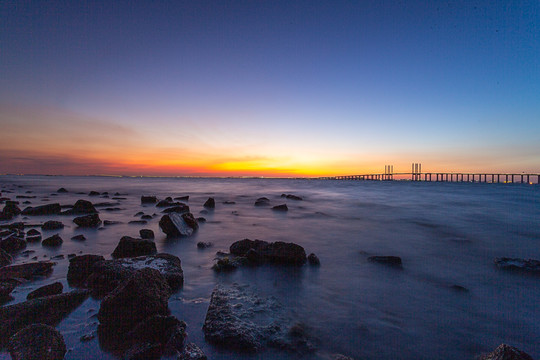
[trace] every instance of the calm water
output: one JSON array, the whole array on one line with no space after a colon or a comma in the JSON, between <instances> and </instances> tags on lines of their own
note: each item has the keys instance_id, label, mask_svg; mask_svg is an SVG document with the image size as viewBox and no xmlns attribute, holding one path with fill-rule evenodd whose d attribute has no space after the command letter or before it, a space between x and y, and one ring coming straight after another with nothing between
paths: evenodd
<instances>
[{"instance_id":1,"label":"calm water","mask_svg":"<svg viewBox=\"0 0 540 360\"><path fill-rule=\"evenodd\" d=\"M211 359L292 359L296 356L269 350L253 357L217 349L206 343L201 330L211 293L216 284L248 284L250 290L262 297L275 297L287 319L304 324L319 349L311 358L325 359L330 354L339 353L359 359L470 359L481 352L490 351L503 342L517 347L540 359L540 277L503 272L494 267L493 258L504 256L540 259L540 189L539 185L425 183L255 179L187 179L75 177L17 177L1 176L0 184L5 196L27 195L33 206L50 202L72 204L78 199L113 202L123 210L116 212L99 211L101 219L123 222L100 230L78 230L69 217L56 217L68 226L59 231L44 232L44 238L58 232L65 241L58 250L45 249L39 244L28 244L40 259L63 254L50 277L18 287L10 304L22 301L32 289L60 280L66 292L70 289L65 279L69 253L101 254L108 258L123 235L137 236L140 228L149 228L155 231L158 251L173 254L181 258L185 276L184 288L172 296L169 303L171 313L188 324L188 340L197 343ZM243 238L293 242L318 255L321 261L319 269L307 266L297 269L273 267L243 268L229 274L216 274L211 270L217 250L227 251L230 244ZM126 224L140 211L150 214L161 212L153 206L140 206L140 195L156 195L160 198L188 195L191 212L208 220L193 237L168 241L158 227L159 215L145 225ZM66 359L114 358L100 349L98 338L82 344L79 337L96 331L99 301L89 299L57 327L63 333L69 350ZM368 255L396 255L403 259L403 271L368 262ZM287 203L289 212L281 213L253 206L256 198L267 196L273 205ZM125 201L87 196L90 190L124 194ZM216 209L204 215L199 214L208 196L216 198ZM283 192L303 196L303 201L285 200L279 197ZM211 249L199 250L195 244L200 241L215 243ZM82 233L88 238L85 242L69 241L72 236ZM68 189L69 193L49 196L61 187ZM452 285L464 286L469 292L453 291ZM29 220L33 223L49 219L36 217ZM29 259L17 257L17 264ZM231 206L222 201L235 201ZM0 357L10 358L4 351Z\"/></svg>"}]
</instances>

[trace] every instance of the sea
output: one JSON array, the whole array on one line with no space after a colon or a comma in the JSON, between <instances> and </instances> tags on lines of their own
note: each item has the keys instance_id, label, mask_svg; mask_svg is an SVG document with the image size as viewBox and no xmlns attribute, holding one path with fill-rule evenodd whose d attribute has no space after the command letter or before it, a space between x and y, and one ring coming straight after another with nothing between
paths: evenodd
<instances>
[{"instance_id":1,"label":"sea","mask_svg":"<svg viewBox=\"0 0 540 360\"><path fill-rule=\"evenodd\" d=\"M62 221L66 226L60 230L43 232L43 238L58 233L65 241L59 248L53 249L30 243L26 249L34 251L29 257L15 256L14 263L30 262L32 255L43 261L61 255L50 276L23 284L16 288L8 305L24 301L29 291L60 280L65 292L71 290L66 280L70 254L99 254L108 259L122 236L138 237L141 228L153 229L158 252L172 253L181 259L185 278L183 287L168 300L171 314L187 323L188 341L197 344L210 359L330 359L337 353L356 359L471 359L506 342L540 359L540 276L500 270L493 263L498 256L540 260L540 185L527 184L449 183L401 181L359 181L304 179L281 179L27 176L3 175L0 179L1 196L19 200L21 208L51 203L74 204L78 199L109 203L116 211L100 209L99 218L120 223L93 229L80 229L72 221L73 216L19 217L14 220L37 224L52 219ZM205 341L202 328L212 292L217 285L240 287L263 299L271 299L277 317L302 326L314 347L314 353L302 354L267 348L256 354L245 354L216 347ZM245 238L296 243L320 258L320 266L305 265L300 267L269 265L242 268L219 274L212 269L219 251L227 252L232 243ZM114 355L102 349L97 335L99 300L90 297L56 327L64 336L68 350L65 359L115 359ZM189 196L187 203L195 216L207 219L191 237L169 239L158 226L162 209L140 203L142 195L159 198ZM368 261L373 255L401 256L402 269ZM270 207L255 207L254 203L258 197L267 197L272 205L287 204L288 212L272 211ZM146 225L128 223L141 211L154 216ZM202 206L209 197L215 198L215 209L208 211ZM213 247L199 250L197 242L211 242ZM83 242L69 240L79 233L88 239ZM281 195L292 194L303 198L297 201ZM5 348L0 354L0 359L10 359ZM83 335L94 336L90 341L80 341ZM100 196L89 196L90 191L100 192ZM68 193L57 193L62 186Z\"/></svg>"}]
</instances>

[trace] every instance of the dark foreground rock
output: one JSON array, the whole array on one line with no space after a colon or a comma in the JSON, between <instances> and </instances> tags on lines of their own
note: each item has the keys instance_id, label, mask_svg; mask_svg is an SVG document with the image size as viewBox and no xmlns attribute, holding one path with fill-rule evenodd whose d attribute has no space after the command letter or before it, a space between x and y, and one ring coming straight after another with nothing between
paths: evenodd
<instances>
[{"instance_id":1,"label":"dark foreground rock","mask_svg":"<svg viewBox=\"0 0 540 360\"><path fill-rule=\"evenodd\" d=\"M394 256L372 256L368 257L369 262L370 261L388 265L401 268L402 266L402 261L400 257Z\"/></svg>"},{"instance_id":2,"label":"dark foreground rock","mask_svg":"<svg viewBox=\"0 0 540 360\"><path fill-rule=\"evenodd\" d=\"M162 217L159 222L159 225L162 231L169 236L190 236L198 229L198 225L197 221L191 213L185 213L181 214L173 212Z\"/></svg>"},{"instance_id":3,"label":"dark foreground rock","mask_svg":"<svg viewBox=\"0 0 540 360\"><path fill-rule=\"evenodd\" d=\"M67 276L68 283L72 286L85 287L87 278L92 274L93 270L93 265L98 262L105 260L103 256L87 254L87 255L76 256L70 259Z\"/></svg>"},{"instance_id":4,"label":"dark foreground rock","mask_svg":"<svg viewBox=\"0 0 540 360\"><path fill-rule=\"evenodd\" d=\"M56 326L59 322L76 308L88 297L89 292L85 290L74 290L72 292L35 299L13 305L5 306L0 308L0 345L5 346L8 338L25 327L32 324L40 323L52 326Z\"/></svg>"},{"instance_id":5,"label":"dark foreground rock","mask_svg":"<svg viewBox=\"0 0 540 360\"><path fill-rule=\"evenodd\" d=\"M114 289L123 281L131 276L135 271L145 268L150 268L158 270L166 280L172 290L178 290L183 284L183 272L180 259L173 255L161 253L156 255L100 261L95 263L92 268L92 273L87 279L87 286L97 295L103 295L108 293Z\"/></svg>"},{"instance_id":6,"label":"dark foreground rock","mask_svg":"<svg viewBox=\"0 0 540 360\"><path fill-rule=\"evenodd\" d=\"M265 241L245 239L234 243L230 247L230 253L234 255L246 258L253 263L262 263L267 262L277 264L302 265L306 263L306 254L304 249L302 246L292 243L279 242L269 243Z\"/></svg>"},{"instance_id":7,"label":"dark foreground rock","mask_svg":"<svg viewBox=\"0 0 540 360\"><path fill-rule=\"evenodd\" d=\"M24 279L29 280L33 279L38 276L44 276L49 275L52 271L52 267L57 263L46 261L42 262L37 262L7 266L0 268L0 280L13 279L20 279L20 278Z\"/></svg>"},{"instance_id":8,"label":"dark foreground rock","mask_svg":"<svg viewBox=\"0 0 540 360\"><path fill-rule=\"evenodd\" d=\"M506 270L521 272L526 272L531 273L540 274L540 260L528 259L528 260L517 258L511 258L503 257L501 258L497 258L493 261L497 267L501 269Z\"/></svg>"},{"instance_id":9,"label":"dark foreground rock","mask_svg":"<svg viewBox=\"0 0 540 360\"><path fill-rule=\"evenodd\" d=\"M157 252L156 246L154 242L150 240L133 238L128 236L123 236L119 243L113 252L112 255L113 258L123 258L150 255L156 254Z\"/></svg>"},{"instance_id":10,"label":"dark foreground rock","mask_svg":"<svg viewBox=\"0 0 540 360\"><path fill-rule=\"evenodd\" d=\"M500 344L492 353L485 354L479 357L478 360L534 360L531 356L524 352L514 347L510 346L506 344Z\"/></svg>"},{"instance_id":11,"label":"dark foreground rock","mask_svg":"<svg viewBox=\"0 0 540 360\"><path fill-rule=\"evenodd\" d=\"M24 328L12 336L9 341L8 349L13 360L25 360L29 359L52 360L63 360L66 353L66 347L63 336L54 328L50 326L42 324L33 324Z\"/></svg>"},{"instance_id":12,"label":"dark foreground rock","mask_svg":"<svg viewBox=\"0 0 540 360\"><path fill-rule=\"evenodd\" d=\"M76 217L73 221L74 223L80 227L97 227L100 223L101 225L101 219L100 219L98 214L91 214L89 215L82 216L80 217Z\"/></svg>"},{"instance_id":13,"label":"dark foreground rock","mask_svg":"<svg viewBox=\"0 0 540 360\"><path fill-rule=\"evenodd\" d=\"M0 247L0 268L8 265L11 264L12 260L12 258L10 254L5 251Z\"/></svg>"},{"instance_id":14,"label":"dark foreground rock","mask_svg":"<svg viewBox=\"0 0 540 360\"><path fill-rule=\"evenodd\" d=\"M30 300L42 297L61 294L63 290L63 286L61 282L56 282L51 284L43 286L29 293L25 299Z\"/></svg>"},{"instance_id":15,"label":"dark foreground rock","mask_svg":"<svg viewBox=\"0 0 540 360\"><path fill-rule=\"evenodd\" d=\"M59 203L52 203L54 204L49 204L33 207L28 207L23 210L21 214L23 215L30 216L53 215L57 215L61 213L61 207Z\"/></svg>"}]
</instances>

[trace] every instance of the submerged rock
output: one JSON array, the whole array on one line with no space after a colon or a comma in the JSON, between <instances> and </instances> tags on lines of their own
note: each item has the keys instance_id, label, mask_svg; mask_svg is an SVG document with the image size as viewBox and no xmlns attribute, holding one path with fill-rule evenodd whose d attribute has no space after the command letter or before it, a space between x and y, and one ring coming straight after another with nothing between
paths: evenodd
<instances>
[{"instance_id":1,"label":"submerged rock","mask_svg":"<svg viewBox=\"0 0 540 360\"><path fill-rule=\"evenodd\" d=\"M58 193L66 193L68 192L67 189L66 189L62 187L58 189L57 192Z\"/></svg>"},{"instance_id":2,"label":"submerged rock","mask_svg":"<svg viewBox=\"0 0 540 360\"><path fill-rule=\"evenodd\" d=\"M533 360L533 358L528 354L514 347L510 346L506 344L500 344L492 353L485 354L479 357L478 360Z\"/></svg>"},{"instance_id":3,"label":"submerged rock","mask_svg":"<svg viewBox=\"0 0 540 360\"><path fill-rule=\"evenodd\" d=\"M301 197L291 194L282 194L281 196L282 198L286 198L288 199L300 201L303 200Z\"/></svg>"},{"instance_id":4,"label":"submerged rock","mask_svg":"<svg viewBox=\"0 0 540 360\"><path fill-rule=\"evenodd\" d=\"M316 266L320 265L320 261L318 257L313 253L310 253L307 258L310 265L315 266Z\"/></svg>"},{"instance_id":5,"label":"submerged rock","mask_svg":"<svg viewBox=\"0 0 540 360\"><path fill-rule=\"evenodd\" d=\"M61 208L60 204L56 203L52 203L54 204L49 204L33 207L28 207L23 210L21 214L24 215L31 216L52 215L56 215L61 213Z\"/></svg>"},{"instance_id":6,"label":"submerged rock","mask_svg":"<svg viewBox=\"0 0 540 360\"><path fill-rule=\"evenodd\" d=\"M277 211L285 212L288 211L288 208L286 204L282 204L280 205L279 205L272 207L272 210Z\"/></svg>"},{"instance_id":7,"label":"submerged rock","mask_svg":"<svg viewBox=\"0 0 540 360\"><path fill-rule=\"evenodd\" d=\"M63 336L54 328L50 326L42 324L32 324L19 331L9 339L8 349L13 360L39 359L42 360L63 360L66 353L66 347Z\"/></svg>"},{"instance_id":8,"label":"submerged rock","mask_svg":"<svg viewBox=\"0 0 540 360\"><path fill-rule=\"evenodd\" d=\"M191 213L185 213L181 214L175 213L171 213L163 216L159 221L159 225L162 231L169 236L191 236L198 228L198 224L196 220Z\"/></svg>"},{"instance_id":9,"label":"submerged rock","mask_svg":"<svg viewBox=\"0 0 540 360\"><path fill-rule=\"evenodd\" d=\"M133 238L128 236L123 236L119 243L113 252L112 255L113 258L121 258L141 256L148 255L156 254L157 252L156 246L154 242L150 240Z\"/></svg>"},{"instance_id":10,"label":"submerged rock","mask_svg":"<svg viewBox=\"0 0 540 360\"><path fill-rule=\"evenodd\" d=\"M369 261L378 263L385 264L401 268L402 266L402 261L400 257L394 256L371 256L367 258Z\"/></svg>"},{"instance_id":11,"label":"submerged rock","mask_svg":"<svg viewBox=\"0 0 540 360\"><path fill-rule=\"evenodd\" d=\"M35 262L15 265L11 265L0 268L0 280L4 280L14 278L21 278L29 280L33 279L38 276L44 276L49 275L52 271L52 267L57 263L46 261L41 262Z\"/></svg>"},{"instance_id":12,"label":"submerged rock","mask_svg":"<svg viewBox=\"0 0 540 360\"><path fill-rule=\"evenodd\" d=\"M270 206L270 201L269 199L265 197L260 197L262 198L259 198L255 201L254 206Z\"/></svg>"},{"instance_id":13,"label":"submerged rock","mask_svg":"<svg viewBox=\"0 0 540 360\"><path fill-rule=\"evenodd\" d=\"M234 243L230 247L231 254L242 257L246 257L251 261L257 263L264 262L268 262L276 264L280 264L301 265L305 264L307 259L305 251L302 246L292 243L279 242L269 243L265 241L245 239Z\"/></svg>"},{"instance_id":14,"label":"submerged rock","mask_svg":"<svg viewBox=\"0 0 540 360\"><path fill-rule=\"evenodd\" d=\"M61 294L63 290L63 286L61 282L56 282L51 284L43 286L31 292L27 295L26 299L29 300L46 296L55 295Z\"/></svg>"},{"instance_id":15,"label":"submerged rock","mask_svg":"<svg viewBox=\"0 0 540 360\"><path fill-rule=\"evenodd\" d=\"M533 273L540 274L540 260L528 259L528 260L517 258L511 258L503 257L501 258L497 258L493 261L497 267L501 269L515 271L528 272Z\"/></svg>"},{"instance_id":16,"label":"submerged rock","mask_svg":"<svg viewBox=\"0 0 540 360\"><path fill-rule=\"evenodd\" d=\"M100 219L98 214L91 214L89 215L82 216L80 217L76 217L73 221L74 223L80 227L97 227L100 223L101 225L101 219Z\"/></svg>"}]
</instances>

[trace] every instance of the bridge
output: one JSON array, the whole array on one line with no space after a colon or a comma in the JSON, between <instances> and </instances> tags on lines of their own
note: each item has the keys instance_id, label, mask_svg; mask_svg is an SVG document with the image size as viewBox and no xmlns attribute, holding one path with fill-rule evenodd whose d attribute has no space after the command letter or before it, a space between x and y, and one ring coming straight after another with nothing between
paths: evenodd
<instances>
[{"instance_id":1,"label":"bridge","mask_svg":"<svg viewBox=\"0 0 540 360\"><path fill-rule=\"evenodd\" d=\"M325 177L320 179L339 180L358 180L381 181L406 180L414 181L437 182L461 182L484 183L509 183L536 184L540 184L540 173L496 173L476 172L472 173L460 172L422 172L420 163L412 163L411 172L394 172L393 165L385 165L385 169L384 173L371 173L367 174Z\"/></svg>"}]
</instances>

